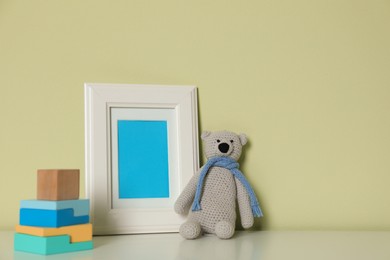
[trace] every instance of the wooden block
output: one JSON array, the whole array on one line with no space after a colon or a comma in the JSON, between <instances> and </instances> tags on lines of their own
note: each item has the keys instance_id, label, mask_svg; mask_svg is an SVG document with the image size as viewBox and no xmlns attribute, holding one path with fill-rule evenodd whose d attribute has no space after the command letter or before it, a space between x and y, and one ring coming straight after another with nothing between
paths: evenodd
<instances>
[{"instance_id":1,"label":"wooden block","mask_svg":"<svg viewBox=\"0 0 390 260\"><path fill-rule=\"evenodd\" d=\"M89 215L90 207L89 199L80 199L78 200L68 200L58 201L36 200L22 200L20 203L20 208L41 209L53 210L68 209L73 209L74 213L74 216L82 216Z\"/></svg>"},{"instance_id":2,"label":"wooden block","mask_svg":"<svg viewBox=\"0 0 390 260\"><path fill-rule=\"evenodd\" d=\"M48 210L42 209L36 209L20 208L20 219L19 224L25 226L48 227L54 227L54 228L58 227L89 223L89 215L83 216L74 216L74 212L73 209Z\"/></svg>"},{"instance_id":3,"label":"wooden block","mask_svg":"<svg viewBox=\"0 0 390 260\"><path fill-rule=\"evenodd\" d=\"M73 170L57 169L51 170L38 170L37 179L37 200L75 200L79 198L79 182L80 174L78 169Z\"/></svg>"},{"instance_id":4,"label":"wooden block","mask_svg":"<svg viewBox=\"0 0 390 260\"><path fill-rule=\"evenodd\" d=\"M16 251L20 251L38 254L45 255L64 253L84 250L88 250L93 249L93 241L86 241L82 242L70 243L70 237L67 235L54 236L46 237L34 236L25 234L15 233L14 238L14 248Z\"/></svg>"},{"instance_id":5,"label":"wooden block","mask_svg":"<svg viewBox=\"0 0 390 260\"><path fill-rule=\"evenodd\" d=\"M44 237L52 236L65 235L69 235L71 243L79 242L88 241L92 240L92 224L83 224L79 225L75 225L56 228L44 228L40 227L26 226L16 225L15 230L18 233Z\"/></svg>"}]
</instances>

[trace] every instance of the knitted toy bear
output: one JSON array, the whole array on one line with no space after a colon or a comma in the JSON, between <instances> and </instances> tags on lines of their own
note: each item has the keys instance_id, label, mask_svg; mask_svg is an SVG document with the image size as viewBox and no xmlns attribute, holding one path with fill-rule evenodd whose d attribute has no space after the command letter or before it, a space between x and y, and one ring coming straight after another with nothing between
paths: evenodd
<instances>
[{"instance_id":1,"label":"knitted toy bear","mask_svg":"<svg viewBox=\"0 0 390 260\"><path fill-rule=\"evenodd\" d=\"M203 233L210 233L215 234L222 239L229 239L234 235L236 219L236 200L237 200L241 219L241 223L244 228L250 228L254 222L254 217L261 217L262 213L255 194L250 185L244 176L238 169L239 165L237 161L240 157L242 151L242 147L247 143L247 137L243 134L238 135L232 132L224 131L217 132L203 132L201 136L204 146L204 152L208 161L192 178L180 195L175 203L174 208L175 212L182 215L188 213L187 221L181 225L179 231L182 236L187 239L194 239L199 237Z\"/></svg>"}]
</instances>

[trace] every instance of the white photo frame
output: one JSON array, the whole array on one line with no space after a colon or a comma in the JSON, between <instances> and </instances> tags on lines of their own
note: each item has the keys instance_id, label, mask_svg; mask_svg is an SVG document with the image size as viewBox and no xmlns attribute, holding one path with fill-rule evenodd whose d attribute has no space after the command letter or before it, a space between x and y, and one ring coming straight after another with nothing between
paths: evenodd
<instances>
[{"instance_id":1,"label":"white photo frame","mask_svg":"<svg viewBox=\"0 0 390 260\"><path fill-rule=\"evenodd\" d=\"M174 202L199 166L197 95L195 86L178 86L86 83L84 87L85 93L85 115L86 197L90 199L91 207L91 219L94 235L149 233L178 232L180 224L184 221L182 216L176 214L173 209ZM143 142L148 143L143 151Z\"/></svg>"}]
</instances>

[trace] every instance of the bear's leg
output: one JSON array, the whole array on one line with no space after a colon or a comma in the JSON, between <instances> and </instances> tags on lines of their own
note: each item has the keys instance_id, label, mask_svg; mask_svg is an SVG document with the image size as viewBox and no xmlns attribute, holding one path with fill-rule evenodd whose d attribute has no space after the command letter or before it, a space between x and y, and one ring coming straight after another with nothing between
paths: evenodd
<instances>
[{"instance_id":1,"label":"bear's leg","mask_svg":"<svg viewBox=\"0 0 390 260\"><path fill-rule=\"evenodd\" d=\"M215 233L219 238L223 239L227 239L231 238L234 234L235 230L235 225L230 223L227 221L221 221L217 223L215 227Z\"/></svg>"},{"instance_id":2,"label":"bear's leg","mask_svg":"<svg viewBox=\"0 0 390 260\"><path fill-rule=\"evenodd\" d=\"M198 238L201 234L201 225L197 222L191 221L187 221L181 225L179 231L182 237L186 238L187 239L194 239Z\"/></svg>"}]
</instances>

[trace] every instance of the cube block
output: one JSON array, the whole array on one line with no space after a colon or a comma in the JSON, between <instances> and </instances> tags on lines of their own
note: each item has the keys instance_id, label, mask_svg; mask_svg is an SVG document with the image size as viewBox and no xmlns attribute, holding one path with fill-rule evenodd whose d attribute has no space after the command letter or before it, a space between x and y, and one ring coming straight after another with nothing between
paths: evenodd
<instances>
[{"instance_id":1,"label":"cube block","mask_svg":"<svg viewBox=\"0 0 390 260\"><path fill-rule=\"evenodd\" d=\"M19 224L26 226L51 227L59 227L72 225L83 224L89 223L89 215L83 216L74 216L74 212L73 209L48 210L43 209L36 209L20 208L20 219Z\"/></svg>"},{"instance_id":2,"label":"cube block","mask_svg":"<svg viewBox=\"0 0 390 260\"><path fill-rule=\"evenodd\" d=\"M46 237L34 236L25 234L15 233L14 240L14 248L16 251L20 251L39 254L43 255L47 255L77 251L93 249L93 242L89 241L70 243L70 237L67 235L54 236Z\"/></svg>"},{"instance_id":3,"label":"cube block","mask_svg":"<svg viewBox=\"0 0 390 260\"><path fill-rule=\"evenodd\" d=\"M51 170L38 170L37 181L37 200L75 200L79 198L79 182L80 174L78 169L71 170L61 169L55 169Z\"/></svg>"},{"instance_id":4,"label":"cube block","mask_svg":"<svg viewBox=\"0 0 390 260\"><path fill-rule=\"evenodd\" d=\"M83 224L79 225L66 226L57 228L46 228L29 226L25 226L17 225L14 230L18 233L26 234L36 236L47 237L51 236L68 235L70 236L70 241L71 243L87 241L92 241L92 224Z\"/></svg>"},{"instance_id":5,"label":"cube block","mask_svg":"<svg viewBox=\"0 0 390 260\"><path fill-rule=\"evenodd\" d=\"M79 200L68 200L58 201L36 200L22 200L20 203L20 208L39 209L55 210L66 209L73 209L74 213L74 216L80 216L89 215L90 207L89 199L81 199Z\"/></svg>"}]
</instances>

